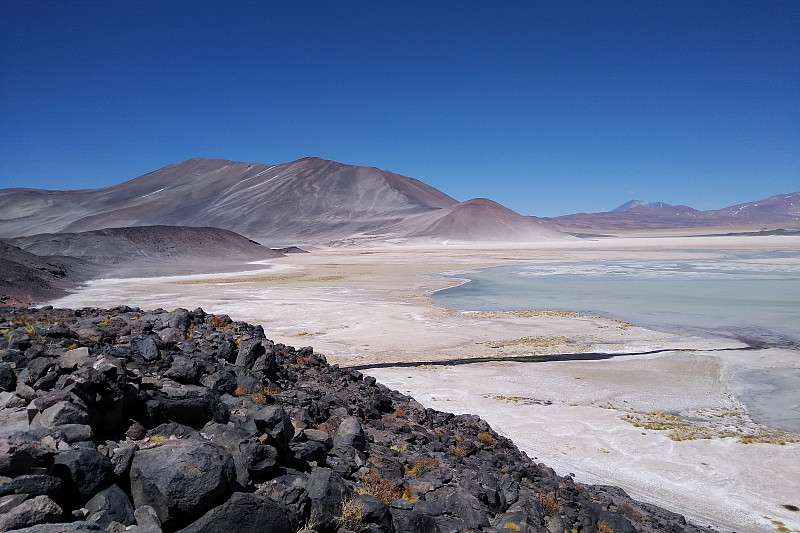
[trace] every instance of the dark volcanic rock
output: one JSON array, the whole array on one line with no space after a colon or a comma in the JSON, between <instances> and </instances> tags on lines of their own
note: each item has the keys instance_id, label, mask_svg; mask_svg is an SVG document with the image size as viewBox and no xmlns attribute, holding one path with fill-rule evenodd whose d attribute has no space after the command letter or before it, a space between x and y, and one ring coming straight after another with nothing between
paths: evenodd
<instances>
[{"instance_id":1,"label":"dark volcanic rock","mask_svg":"<svg viewBox=\"0 0 800 533\"><path fill-rule=\"evenodd\" d=\"M312 472L308 480L306 489L311 500L311 516L316 517L315 527L324 531L332 531L336 516L340 516L343 502L347 495L348 489L343 479L334 471L324 468L316 468Z\"/></svg>"},{"instance_id":2,"label":"dark volcanic rock","mask_svg":"<svg viewBox=\"0 0 800 533\"><path fill-rule=\"evenodd\" d=\"M49 522L56 522L62 518L62 509L51 499L47 496L42 495L23 502L6 513L0 516L0 531L5 532L5 531L14 530Z\"/></svg>"},{"instance_id":3,"label":"dark volcanic rock","mask_svg":"<svg viewBox=\"0 0 800 533\"><path fill-rule=\"evenodd\" d=\"M68 495L74 497L76 492L82 498L96 493L98 489L104 488L111 483L113 476L113 468L109 459L94 448L79 446L59 453L54 457L53 474L61 477Z\"/></svg>"},{"instance_id":4,"label":"dark volcanic rock","mask_svg":"<svg viewBox=\"0 0 800 533\"><path fill-rule=\"evenodd\" d=\"M11 364L4 362L0 362L0 391L4 390L7 391L15 391L17 380L16 375Z\"/></svg>"},{"instance_id":5,"label":"dark volcanic rock","mask_svg":"<svg viewBox=\"0 0 800 533\"><path fill-rule=\"evenodd\" d=\"M268 436L268 442L273 445L282 453L286 451L290 440L294 434L294 428L291 420L281 405L265 405L256 411L251 418L259 432Z\"/></svg>"},{"instance_id":6,"label":"dark volcanic rock","mask_svg":"<svg viewBox=\"0 0 800 533\"><path fill-rule=\"evenodd\" d=\"M57 533L94 531L142 533L259 531L332 533L347 530L377 533L488 531L563 531L639 533L704 531L678 515L631 499L620 488L581 486L534 462L476 416L444 413L429 409L357 372L330 366L310 348L297 349L265 340L263 328L187 310L144 312L120 306L111 310L0 309L0 331L9 331L13 341L0 332L0 350L6 358L0 365L0 381L15 391L2 391L0 438L0 531L23 527L30 533ZM47 342L10 322L22 315ZM89 335L97 340L66 350Z\"/></svg>"},{"instance_id":7,"label":"dark volcanic rock","mask_svg":"<svg viewBox=\"0 0 800 533\"><path fill-rule=\"evenodd\" d=\"M190 385L166 384L151 394L161 407L163 413L166 418L193 427L201 427L206 423L212 420L223 423L227 422L225 409L220 407L220 401L218 395L214 391L202 386Z\"/></svg>"},{"instance_id":8,"label":"dark volcanic rock","mask_svg":"<svg viewBox=\"0 0 800 533\"><path fill-rule=\"evenodd\" d=\"M181 383L196 383L202 375L203 371L203 367L195 360L189 357L183 356L178 356L173 359L173 363L169 370L163 375Z\"/></svg>"},{"instance_id":9,"label":"dark volcanic rock","mask_svg":"<svg viewBox=\"0 0 800 533\"><path fill-rule=\"evenodd\" d=\"M87 521L105 527L115 521L127 526L135 524L134 509L126 493L116 485L112 486L100 492L87 502L85 507L89 512Z\"/></svg>"},{"instance_id":10,"label":"dark volcanic rock","mask_svg":"<svg viewBox=\"0 0 800 533\"><path fill-rule=\"evenodd\" d=\"M42 474L33 474L31 475L24 475L16 477L9 481L4 483L0 483L0 496L12 494L24 494L30 496L48 495L52 497L58 494L61 489L61 479L50 475Z\"/></svg>"},{"instance_id":11,"label":"dark volcanic rock","mask_svg":"<svg viewBox=\"0 0 800 533\"><path fill-rule=\"evenodd\" d=\"M209 507L223 502L232 491L235 478L235 466L230 454L220 447L204 440L186 439L165 442L152 448L136 451L130 470L131 495L135 506L150 505L155 509L160 520L165 524L186 524Z\"/></svg>"},{"instance_id":12,"label":"dark volcanic rock","mask_svg":"<svg viewBox=\"0 0 800 533\"><path fill-rule=\"evenodd\" d=\"M211 510L198 520L180 531L180 533L225 533L255 531L264 530L273 533L294 533L297 529L297 517L288 509L279 503L254 494L237 492L231 495L230 499L223 504Z\"/></svg>"},{"instance_id":13,"label":"dark volcanic rock","mask_svg":"<svg viewBox=\"0 0 800 533\"><path fill-rule=\"evenodd\" d=\"M367 447L366 435L360 423L356 417L348 417L343 420L334 434L333 439L334 444L338 446L351 447L363 452Z\"/></svg>"}]
</instances>

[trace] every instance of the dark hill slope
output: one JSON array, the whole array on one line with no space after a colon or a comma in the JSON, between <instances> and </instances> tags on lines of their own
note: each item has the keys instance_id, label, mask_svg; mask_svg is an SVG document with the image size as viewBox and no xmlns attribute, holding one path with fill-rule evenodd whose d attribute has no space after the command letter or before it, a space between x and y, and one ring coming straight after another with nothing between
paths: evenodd
<instances>
[{"instance_id":1,"label":"dark hill slope","mask_svg":"<svg viewBox=\"0 0 800 533\"><path fill-rule=\"evenodd\" d=\"M70 288L92 276L97 271L93 266L77 259L65 257L42 257L0 240L0 305L28 305L62 295Z\"/></svg>"},{"instance_id":2,"label":"dark hill slope","mask_svg":"<svg viewBox=\"0 0 800 533\"><path fill-rule=\"evenodd\" d=\"M163 226L142 226L144 227L113 228L88 232L70 233L42 234L0 241L0 304L31 304L54 298L90 279L102 275L151 275L161 271L172 274L241 269L242 262L270 259L284 255L229 231L216 228L198 228Z\"/></svg>"},{"instance_id":3,"label":"dark hill slope","mask_svg":"<svg viewBox=\"0 0 800 533\"><path fill-rule=\"evenodd\" d=\"M283 255L233 232L217 228L162 226L143 226L139 227L113 228L77 233L48 233L10 239L5 241L37 255L75 257L101 264L111 264L147 262L166 262L185 259L206 260L259 260L279 257Z\"/></svg>"},{"instance_id":4,"label":"dark hill slope","mask_svg":"<svg viewBox=\"0 0 800 533\"><path fill-rule=\"evenodd\" d=\"M272 165L244 163L213 159L193 159L171 165L121 184L101 189L70 191L48 191L29 189L0 189L0 236L13 237L46 232L82 231L114 227L151 225L211 226L227 229L271 245L319 242L339 238L397 221L406 216L452 205L457 202L443 193L417 180L374 168L353 166L315 158L305 158L291 163Z\"/></svg>"}]
</instances>

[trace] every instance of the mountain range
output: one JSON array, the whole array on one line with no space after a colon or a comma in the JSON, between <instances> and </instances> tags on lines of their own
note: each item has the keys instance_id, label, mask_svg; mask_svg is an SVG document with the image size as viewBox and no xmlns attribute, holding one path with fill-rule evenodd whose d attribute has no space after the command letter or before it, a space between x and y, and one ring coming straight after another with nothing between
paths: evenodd
<instances>
[{"instance_id":1,"label":"mountain range","mask_svg":"<svg viewBox=\"0 0 800 533\"><path fill-rule=\"evenodd\" d=\"M69 191L48 191L32 189L0 189L0 237L17 237L49 232L78 232L113 227L156 225L189 226L211 226L227 229L271 246L322 243L341 240L409 239L457 239L497 241L563 238L563 234L488 200L477 200L461 203L444 193L415 179L369 167L346 165L317 158L306 158L277 166L213 159L193 159L174 164L118 185L100 189Z\"/></svg>"},{"instance_id":2,"label":"mountain range","mask_svg":"<svg viewBox=\"0 0 800 533\"><path fill-rule=\"evenodd\" d=\"M605 213L582 213L552 218L525 217L489 199L475 199L462 202L416 179L370 167L353 166L311 157L288 163L273 165L198 158L182 161L117 185L98 189L55 191L16 188L0 190L0 238L28 237L46 233L73 233L134 226L218 227L270 246L373 242L517 242L573 238L570 234L601 231L727 226L749 227L764 225L795 229L800 226L800 191L717 210L699 211L687 206L672 206L659 202L631 201ZM50 247L49 252L64 255L63 250ZM30 250L33 241L27 240L25 248Z\"/></svg>"},{"instance_id":3,"label":"mountain range","mask_svg":"<svg viewBox=\"0 0 800 533\"><path fill-rule=\"evenodd\" d=\"M573 214L538 220L554 229L570 233L583 232L607 232L637 230L692 228L729 228L733 230L748 231L777 228L795 230L800 228L800 192L777 195L765 199L736 205L716 210L701 211L684 205L669 205L662 202L643 202L635 200L625 203L609 212Z\"/></svg>"}]
</instances>

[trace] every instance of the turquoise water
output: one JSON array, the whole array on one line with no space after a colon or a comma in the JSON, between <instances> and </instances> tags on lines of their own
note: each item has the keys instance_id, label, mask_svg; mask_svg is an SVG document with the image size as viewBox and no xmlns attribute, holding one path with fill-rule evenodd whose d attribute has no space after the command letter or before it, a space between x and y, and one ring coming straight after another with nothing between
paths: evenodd
<instances>
[{"instance_id":1,"label":"turquoise water","mask_svg":"<svg viewBox=\"0 0 800 533\"><path fill-rule=\"evenodd\" d=\"M572 310L585 314L613 317L655 330L709 337L725 337L740 340L755 348L771 348L800 360L800 265L791 254L730 255L721 259L691 259L675 261L651 260L606 260L578 263L560 263L497 267L477 270L446 273L450 277L470 280L462 285L436 292L434 296L437 305L464 311L506 311L524 309ZM800 433L800 368L792 364L788 367L742 369L732 374L730 383L738 399L746 405L753 418L766 425Z\"/></svg>"},{"instance_id":2,"label":"turquoise water","mask_svg":"<svg viewBox=\"0 0 800 533\"><path fill-rule=\"evenodd\" d=\"M657 330L739 338L753 343L786 348L800 348L800 264L782 261L779 255L761 254L720 259L656 260L607 260L573 263L560 263L497 267L471 271L448 273L451 277L471 280L459 286L439 291L434 294L437 305L465 311L534 309L569 310L612 317Z\"/></svg>"}]
</instances>

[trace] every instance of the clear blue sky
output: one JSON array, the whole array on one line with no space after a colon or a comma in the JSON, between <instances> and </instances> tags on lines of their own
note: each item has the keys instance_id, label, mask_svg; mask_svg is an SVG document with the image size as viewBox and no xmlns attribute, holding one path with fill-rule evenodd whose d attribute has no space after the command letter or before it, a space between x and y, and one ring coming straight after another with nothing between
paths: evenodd
<instances>
[{"instance_id":1,"label":"clear blue sky","mask_svg":"<svg viewBox=\"0 0 800 533\"><path fill-rule=\"evenodd\" d=\"M800 2L796 1L529 1L355 1L3 0L0 4L0 187L89 188L113 185L186 158L205 157L274 164L311 156L389 170L420 179L460 200L486 196L524 214L543 216L609 210L632 198L712 209L800 189Z\"/></svg>"}]
</instances>

